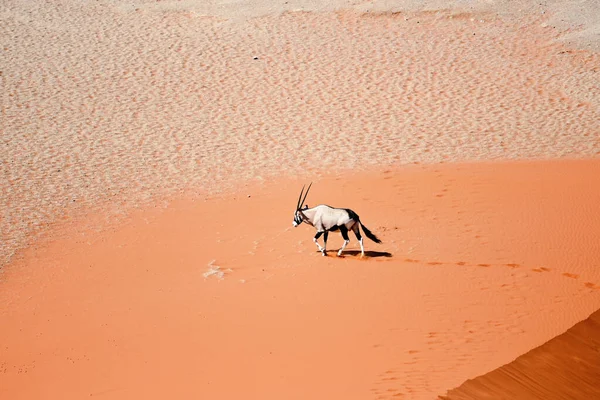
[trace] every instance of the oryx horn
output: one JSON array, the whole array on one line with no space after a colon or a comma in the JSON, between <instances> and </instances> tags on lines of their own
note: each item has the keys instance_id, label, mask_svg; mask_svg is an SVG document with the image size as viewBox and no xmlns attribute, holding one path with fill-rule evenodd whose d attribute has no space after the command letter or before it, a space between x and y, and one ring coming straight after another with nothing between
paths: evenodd
<instances>
[{"instance_id":1,"label":"oryx horn","mask_svg":"<svg viewBox=\"0 0 600 400\"><path fill-rule=\"evenodd\" d=\"M300 207L300 203L303 193L305 185L304 187L304 184L300 194L297 202L297 206L296 209L299 209Z\"/></svg>"},{"instance_id":2,"label":"oryx horn","mask_svg":"<svg viewBox=\"0 0 600 400\"><path fill-rule=\"evenodd\" d=\"M312 185L312 182L311 182L305 193L303 199L302 197L304 190L304 185L303 187L299 197L299 201L297 207L297 209L300 209L303 205L305 201L309 191ZM300 200L301 199L303 200Z\"/></svg>"}]
</instances>

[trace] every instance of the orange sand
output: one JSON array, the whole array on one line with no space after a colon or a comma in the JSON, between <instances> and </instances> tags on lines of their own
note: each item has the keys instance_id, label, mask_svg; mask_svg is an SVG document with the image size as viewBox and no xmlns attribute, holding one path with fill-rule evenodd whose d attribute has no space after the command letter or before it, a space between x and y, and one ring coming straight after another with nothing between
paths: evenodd
<instances>
[{"instance_id":1,"label":"orange sand","mask_svg":"<svg viewBox=\"0 0 600 400\"><path fill-rule=\"evenodd\" d=\"M468 381L455 390L450 391L443 399L450 400L518 399L600 399L600 386L597 381L600 374L600 311L596 311L590 317L576 325L560 336L518 358L513 362L481 377Z\"/></svg>"},{"instance_id":2,"label":"orange sand","mask_svg":"<svg viewBox=\"0 0 600 400\"><path fill-rule=\"evenodd\" d=\"M0 397L13 399L101 397L111 399L176 397L180 398L345 399L396 398L430 399L474 376L493 370L559 334L600 307L600 210L600 160L472 164L405 168L361 174L334 176L316 180L307 201L311 206L321 201L355 209L367 226L384 240L381 246L367 241L368 258L359 259L354 240L348 257L321 257L311 240L314 233L307 225L292 229L292 211L301 182L271 183L197 201L175 201L168 208L138 211L123 223L95 233L66 223L70 238L52 240L26 250L19 261L4 269L0 298L0 322L3 332ZM339 235L331 235L331 250L342 244Z\"/></svg>"}]
</instances>

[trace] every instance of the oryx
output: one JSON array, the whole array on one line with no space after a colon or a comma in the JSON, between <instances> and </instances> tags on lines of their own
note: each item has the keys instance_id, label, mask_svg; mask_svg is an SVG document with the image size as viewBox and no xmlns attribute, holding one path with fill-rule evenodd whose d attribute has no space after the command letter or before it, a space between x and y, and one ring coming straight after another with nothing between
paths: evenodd
<instances>
[{"instance_id":1,"label":"oryx","mask_svg":"<svg viewBox=\"0 0 600 400\"><path fill-rule=\"evenodd\" d=\"M326 254L326 246L329 232L339 230L344 240L344 243L336 255L341 256L343 251L349 242L348 231L352 230L355 234L360 244L361 250L361 255L364 256L364 252L363 239L361 235L359 226L361 227L368 238L377 243L382 243L371 231L364 226L355 212L349 209L339 208L334 208L327 205L320 205L310 208L306 207L302 208L312 184L312 182L304 194L304 185L298 200L293 222L294 228L304 222L314 227L317 231L313 240L324 257ZM322 234L324 237L324 245L321 247L318 240Z\"/></svg>"}]
</instances>

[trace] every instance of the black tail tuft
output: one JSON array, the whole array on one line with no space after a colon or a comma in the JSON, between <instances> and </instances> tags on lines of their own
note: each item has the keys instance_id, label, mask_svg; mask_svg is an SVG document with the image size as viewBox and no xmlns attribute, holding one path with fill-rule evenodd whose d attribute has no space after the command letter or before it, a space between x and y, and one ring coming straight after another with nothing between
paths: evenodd
<instances>
[{"instance_id":1,"label":"black tail tuft","mask_svg":"<svg viewBox=\"0 0 600 400\"><path fill-rule=\"evenodd\" d=\"M365 234L368 238L376 243L381 243L381 240L374 234L365 226L364 226L361 221L360 224Z\"/></svg>"}]
</instances>

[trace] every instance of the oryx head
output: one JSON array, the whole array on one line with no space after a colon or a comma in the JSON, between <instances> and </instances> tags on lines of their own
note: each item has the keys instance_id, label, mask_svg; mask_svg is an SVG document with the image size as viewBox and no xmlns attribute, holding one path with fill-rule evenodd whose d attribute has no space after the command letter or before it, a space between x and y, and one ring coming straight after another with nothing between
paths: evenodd
<instances>
[{"instance_id":1,"label":"oryx head","mask_svg":"<svg viewBox=\"0 0 600 400\"><path fill-rule=\"evenodd\" d=\"M311 186L312 186L312 182L304 194L304 185L303 187L300 194L297 205L296 210L294 214L293 226L295 227L301 224L306 217L305 216L302 212L302 208L303 206Z\"/></svg>"}]
</instances>

